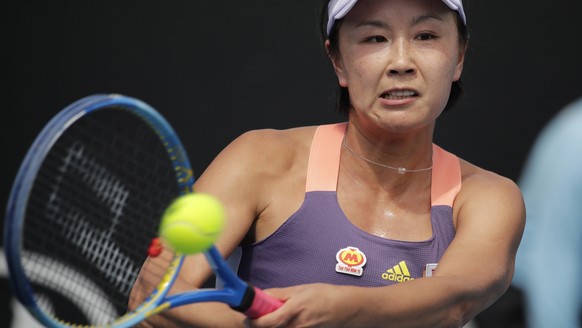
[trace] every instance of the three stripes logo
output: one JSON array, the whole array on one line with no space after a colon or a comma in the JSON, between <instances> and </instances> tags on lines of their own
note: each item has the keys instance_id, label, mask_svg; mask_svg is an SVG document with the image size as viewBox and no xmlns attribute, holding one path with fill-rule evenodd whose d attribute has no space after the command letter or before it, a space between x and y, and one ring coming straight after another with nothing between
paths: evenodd
<instances>
[{"instance_id":1,"label":"three stripes logo","mask_svg":"<svg viewBox=\"0 0 582 328\"><path fill-rule=\"evenodd\" d=\"M397 282L399 283L415 279L410 276L410 273L406 264L405 261L401 261L396 265L382 274L382 279Z\"/></svg>"}]
</instances>

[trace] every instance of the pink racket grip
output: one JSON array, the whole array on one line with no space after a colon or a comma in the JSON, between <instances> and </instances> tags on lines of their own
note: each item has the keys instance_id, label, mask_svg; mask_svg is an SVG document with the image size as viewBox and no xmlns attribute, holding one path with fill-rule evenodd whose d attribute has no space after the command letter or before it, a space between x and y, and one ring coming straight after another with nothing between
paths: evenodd
<instances>
[{"instance_id":1,"label":"pink racket grip","mask_svg":"<svg viewBox=\"0 0 582 328\"><path fill-rule=\"evenodd\" d=\"M250 306L244 313L251 319L259 318L264 315L272 312L276 310L281 307L285 303L267 294L261 290L255 287L251 287L254 289L254 297Z\"/></svg>"}]
</instances>

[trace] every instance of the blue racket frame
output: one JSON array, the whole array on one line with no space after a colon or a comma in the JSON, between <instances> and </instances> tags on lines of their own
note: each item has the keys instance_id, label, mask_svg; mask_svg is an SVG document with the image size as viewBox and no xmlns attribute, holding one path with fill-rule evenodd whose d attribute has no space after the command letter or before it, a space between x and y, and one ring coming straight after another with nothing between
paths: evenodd
<instances>
[{"instance_id":1,"label":"blue racket frame","mask_svg":"<svg viewBox=\"0 0 582 328\"><path fill-rule=\"evenodd\" d=\"M194 178L189 160L180 140L170 124L154 109L140 100L122 95L101 94L83 98L65 108L50 121L36 138L25 157L16 177L9 199L4 229L4 244L9 270L11 286L19 300L41 323L49 327L70 327L74 325L62 322L41 310L34 300L32 289L25 275L20 261L21 255L20 238L13 236L20 236L28 198L37 174L52 145L67 128L84 115L103 108L120 107L139 116L153 128L164 143L175 170L177 180L182 194L193 192ZM224 283L224 289L200 289L166 297L177 276L184 261L184 256L176 254L160 284L144 303L132 312L126 314L110 324L109 327L131 327L151 316L167 309L190 303L215 301L225 303L237 310L245 313L252 318L277 309L281 303L241 280L236 275L230 268L217 249L213 246L203 253L214 272Z\"/></svg>"},{"instance_id":2,"label":"blue racket frame","mask_svg":"<svg viewBox=\"0 0 582 328\"><path fill-rule=\"evenodd\" d=\"M16 176L9 198L4 226L4 245L10 278L10 283L15 295L24 306L43 324L50 327L65 327L69 326L46 314L38 307L33 297L32 289L25 275L20 261L21 255L20 238L14 236L19 236L22 229L26 206L33 183L43 161L52 145L67 128L77 120L87 114L100 109L114 106L122 108L140 117L154 129L166 146L169 157L172 161L176 174L176 178L183 193L191 192L194 181L191 166L186 153L178 136L168 122L155 110L147 104L137 99L121 95L100 94L86 97L75 102L64 109L51 119L36 138L25 157ZM139 315L140 311L146 311L148 306L153 308L168 291L163 288L158 288L158 292L152 295L148 301L137 311L127 316L125 320L118 327L129 327L144 319ZM178 273L183 261L183 256L177 256L173 263L174 269L164 283L171 285Z\"/></svg>"}]
</instances>

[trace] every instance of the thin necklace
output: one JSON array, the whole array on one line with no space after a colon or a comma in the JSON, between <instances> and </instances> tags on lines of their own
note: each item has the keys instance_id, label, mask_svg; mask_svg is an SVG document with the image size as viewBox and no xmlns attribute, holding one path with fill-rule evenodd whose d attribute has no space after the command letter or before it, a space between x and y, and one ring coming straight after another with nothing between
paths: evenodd
<instances>
[{"instance_id":1,"label":"thin necklace","mask_svg":"<svg viewBox=\"0 0 582 328\"><path fill-rule=\"evenodd\" d=\"M419 169L407 169L403 167L395 167L391 166L371 160L355 152L349 147L345 138L344 137L342 144L352 155L369 163L377 165L386 168L390 169L395 170L400 174L405 174L409 172L419 172L431 170L433 167L433 165L427 168Z\"/></svg>"}]
</instances>

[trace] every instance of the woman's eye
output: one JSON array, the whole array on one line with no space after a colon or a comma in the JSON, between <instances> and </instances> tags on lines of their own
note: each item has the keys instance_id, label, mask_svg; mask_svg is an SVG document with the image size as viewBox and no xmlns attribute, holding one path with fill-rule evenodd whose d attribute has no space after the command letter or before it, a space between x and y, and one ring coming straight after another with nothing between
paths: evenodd
<instances>
[{"instance_id":1,"label":"woman's eye","mask_svg":"<svg viewBox=\"0 0 582 328\"><path fill-rule=\"evenodd\" d=\"M435 39L437 37L433 34L429 33L422 33L417 36L418 41L419 40L424 41Z\"/></svg>"},{"instance_id":2,"label":"woman's eye","mask_svg":"<svg viewBox=\"0 0 582 328\"><path fill-rule=\"evenodd\" d=\"M376 43L385 42L386 40L386 38L382 36L373 36L366 39L367 42Z\"/></svg>"}]
</instances>

